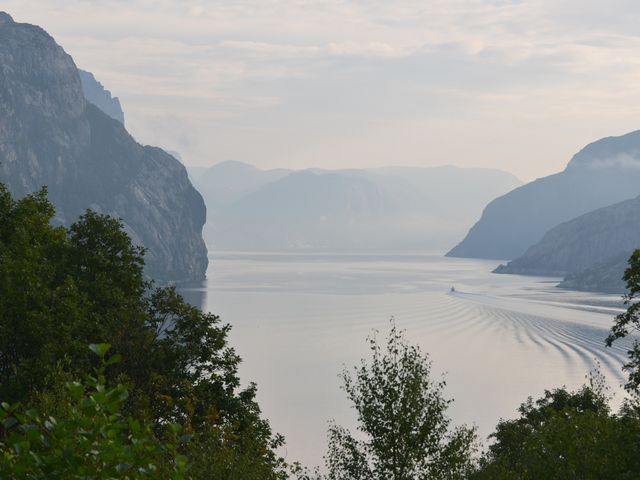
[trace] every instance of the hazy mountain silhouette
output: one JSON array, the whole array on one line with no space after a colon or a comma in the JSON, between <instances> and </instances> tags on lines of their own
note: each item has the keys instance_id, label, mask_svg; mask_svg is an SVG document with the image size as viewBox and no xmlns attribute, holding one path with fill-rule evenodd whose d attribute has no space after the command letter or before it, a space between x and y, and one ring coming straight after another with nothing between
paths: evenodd
<instances>
[{"instance_id":1,"label":"hazy mountain silhouette","mask_svg":"<svg viewBox=\"0 0 640 480\"><path fill-rule=\"evenodd\" d=\"M196 167L189 169L194 180L194 184L206 200L207 208L211 211L215 211L218 207L227 205L268 183L278 180L288 175L291 171L283 169L267 170L261 170L252 165L238 161L228 160L205 169Z\"/></svg>"},{"instance_id":2,"label":"hazy mountain silhouette","mask_svg":"<svg viewBox=\"0 0 640 480\"><path fill-rule=\"evenodd\" d=\"M500 259L512 259L521 255L531 246L537 243L548 230L561 223L593 210L640 195L640 130L625 135L601 139L585 147L573 157L563 172L536 180L520 187L490 202L485 209L480 220L471 229L463 240L449 252L448 256Z\"/></svg>"},{"instance_id":3,"label":"hazy mountain silhouette","mask_svg":"<svg viewBox=\"0 0 640 480\"><path fill-rule=\"evenodd\" d=\"M371 251L442 251L455 237L460 235L464 226L478 217L482 205L491 198L520 184L518 180L508 173L487 169L461 169L453 167L419 168L390 167L375 169L356 169L331 171L316 169L292 172L287 170L260 170L250 165L237 162L224 162L195 177L195 183L203 194L209 210L209 221L205 228L206 241L216 249L233 250L296 250Z\"/></svg>"}]
</instances>

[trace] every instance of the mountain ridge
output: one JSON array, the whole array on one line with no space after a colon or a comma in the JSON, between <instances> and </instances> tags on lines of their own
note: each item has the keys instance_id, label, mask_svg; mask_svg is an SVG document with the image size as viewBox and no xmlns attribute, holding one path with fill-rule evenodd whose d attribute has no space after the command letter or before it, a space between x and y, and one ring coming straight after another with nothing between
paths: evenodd
<instances>
[{"instance_id":1,"label":"mountain ridge","mask_svg":"<svg viewBox=\"0 0 640 480\"><path fill-rule=\"evenodd\" d=\"M211 177L207 186L202 173L194 174L194 181L207 200L209 220L205 228L206 240L212 248L222 250L245 250L376 251L442 251L460 231L460 226L475 219L480 213L477 205L520 184L519 180L509 173L490 169L462 169L458 167L393 167L331 170L314 168L293 171L284 169L262 170L249 164L234 161L217 164L210 169ZM229 175L229 169L246 173L251 180L238 183L238 175Z\"/></svg>"},{"instance_id":2,"label":"mountain ridge","mask_svg":"<svg viewBox=\"0 0 640 480\"><path fill-rule=\"evenodd\" d=\"M508 260L521 256L531 246L537 243L547 231L559 224L594 210L632 198L640 194L640 168L635 168L640 156L640 131L616 137L607 137L592 143L573 156L567 167L561 172L535 180L491 201L485 208L479 221L471 227L464 239L448 252L448 256Z\"/></svg>"}]
</instances>

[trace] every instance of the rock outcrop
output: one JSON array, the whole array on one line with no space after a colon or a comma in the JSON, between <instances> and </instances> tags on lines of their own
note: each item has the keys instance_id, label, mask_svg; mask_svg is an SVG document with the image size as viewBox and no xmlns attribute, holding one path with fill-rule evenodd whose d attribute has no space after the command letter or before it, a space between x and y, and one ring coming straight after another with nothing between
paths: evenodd
<instances>
[{"instance_id":1,"label":"rock outcrop","mask_svg":"<svg viewBox=\"0 0 640 480\"><path fill-rule=\"evenodd\" d=\"M120 101L118 97L113 97L110 91L105 89L103 85L98 81L92 73L79 69L79 73L84 95L86 99L93 104L110 117L125 125L124 113L122 109Z\"/></svg>"},{"instance_id":2,"label":"rock outcrop","mask_svg":"<svg viewBox=\"0 0 640 480\"><path fill-rule=\"evenodd\" d=\"M138 144L119 123L85 100L79 74L71 57L42 29L32 25L15 23L8 14L0 12L0 148L0 180L18 197L48 186L49 195L57 210L57 221L68 225L88 208L122 218L129 233L135 242L147 248L147 274L158 281L198 280L204 278L207 265L207 251L201 234L206 215L203 199L190 183L185 168L171 156L158 148Z\"/></svg>"},{"instance_id":3,"label":"rock outcrop","mask_svg":"<svg viewBox=\"0 0 640 480\"><path fill-rule=\"evenodd\" d=\"M449 252L448 256L496 259L513 259L519 257L531 246L540 241L544 234L556 225L591 211L640 195L640 130L623 136L604 138L587 146L574 156L563 172L536 180L492 201L485 209L480 220L471 228L464 240Z\"/></svg>"}]
</instances>

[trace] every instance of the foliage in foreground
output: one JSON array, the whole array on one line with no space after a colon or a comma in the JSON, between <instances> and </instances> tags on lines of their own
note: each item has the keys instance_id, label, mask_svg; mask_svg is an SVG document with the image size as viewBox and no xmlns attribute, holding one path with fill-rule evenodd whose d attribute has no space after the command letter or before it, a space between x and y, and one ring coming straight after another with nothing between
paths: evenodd
<instances>
[{"instance_id":1,"label":"foliage in foreground","mask_svg":"<svg viewBox=\"0 0 640 480\"><path fill-rule=\"evenodd\" d=\"M592 377L590 385L571 393L564 388L544 392L544 396L534 402L531 398L520 407L518 419L501 421L491 436L494 442L482 460L474 479L520 479L559 478L589 480L611 479L622 480L639 478L640 469L640 345L636 337L628 353L629 362L623 366L630 376L626 388L630 396L624 403L619 413L612 414L605 392L603 379L599 376ZM627 310L616 317L614 325L606 341L607 346L640 330L640 250L636 250L629 260L629 265L624 275L628 291L624 298Z\"/></svg>"},{"instance_id":2,"label":"foliage in foreground","mask_svg":"<svg viewBox=\"0 0 640 480\"><path fill-rule=\"evenodd\" d=\"M640 249L634 252L628 261L629 265L625 272L624 277L626 284L627 292L623 298L624 303L627 307L626 311L617 316L613 327L610 334L605 341L608 346L612 346L615 341L640 332ZM636 337L632 342L631 348L628 353L629 362L623 367L629 373L629 380L625 388L630 392L637 393L640 391L640 343Z\"/></svg>"},{"instance_id":3,"label":"foliage in foreground","mask_svg":"<svg viewBox=\"0 0 640 480\"><path fill-rule=\"evenodd\" d=\"M593 480L612 479L623 480L637 479L640 471L640 421L632 402L628 401L619 414L612 414L601 384L592 384L574 392L562 388L544 392L544 396L535 401L530 398L519 408L520 417L514 420L501 420L492 436L494 442L480 464L478 472L471 478L477 480L494 480L509 479L532 480L547 478Z\"/></svg>"},{"instance_id":4,"label":"foliage in foreground","mask_svg":"<svg viewBox=\"0 0 640 480\"><path fill-rule=\"evenodd\" d=\"M407 343L402 333L393 324L385 345L380 345L375 337L370 338L371 359L354 368L353 372L346 370L342 373L343 387L357 414L358 432L354 433L337 425L330 426L328 450L325 460L328 474L324 477L318 474L314 476L307 472L299 473L299 478L324 478L328 480L377 480L464 479L471 471L476 434L474 429L463 427L450 429L451 420L446 413L451 401L443 397L445 382L432 380L430 359L418 347Z\"/></svg>"},{"instance_id":5,"label":"foliage in foreground","mask_svg":"<svg viewBox=\"0 0 640 480\"><path fill-rule=\"evenodd\" d=\"M0 400L9 404L31 405L57 391L68 378L80 378L93 367L95 360L85 345L106 342L122 360L105 373L107 384L126 386L129 396L123 404L123 413L161 433L168 424L178 424L194 438L185 452L199 464L190 471L193 478L239 478L235 472L242 472L242 479L285 479L284 462L275 452L284 440L272 433L268 422L262 419L256 399L256 385L241 388L237 370L240 360L227 343L228 325L222 325L218 316L204 313L188 304L170 287L158 288L144 278L144 249L133 244L119 220L89 211L69 228L51 226L55 213L44 190L16 201L0 183ZM65 411L64 400L48 406L53 411ZM53 376L52 369L57 366L63 371Z\"/></svg>"},{"instance_id":6,"label":"foliage in foreground","mask_svg":"<svg viewBox=\"0 0 640 480\"><path fill-rule=\"evenodd\" d=\"M106 367L120 362L118 357L105 358L109 346L105 344L91 345L91 350L99 356L101 364L84 382L68 382L65 386L65 402L58 415L52 416L33 408L27 409L18 404L11 406L5 402L0 407L0 425L4 432L0 440L0 478L41 480L50 479L144 479L165 478L175 480L185 479L188 465L186 457L178 453L176 440L187 441L186 437L176 438L179 427L172 424L167 427L167 440L160 441L149 426L123 414L124 404L128 397L128 389L121 384L114 387L107 386L104 374Z\"/></svg>"}]
</instances>

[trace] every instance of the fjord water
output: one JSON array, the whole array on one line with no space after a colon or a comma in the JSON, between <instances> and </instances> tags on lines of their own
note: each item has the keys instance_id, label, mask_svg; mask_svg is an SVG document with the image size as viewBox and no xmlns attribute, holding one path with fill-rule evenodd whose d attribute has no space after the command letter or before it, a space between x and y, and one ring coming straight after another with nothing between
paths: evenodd
<instances>
[{"instance_id":1,"label":"fjord water","mask_svg":"<svg viewBox=\"0 0 640 480\"><path fill-rule=\"evenodd\" d=\"M585 382L585 377L598 362L616 398L620 400L625 344L607 348L603 344L614 315L622 309L619 296L574 292L555 288L558 279L491 274L498 262L419 255L327 255L212 253L207 282L183 290L188 297L201 297L205 309L217 314L233 327L229 340L243 359L240 375L244 382L257 381L259 403L274 429L287 437L286 457L309 465L320 464L325 449L328 420L353 427L355 417L341 389L338 374L344 365L352 366L369 353L366 339L376 328L383 339L392 316L409 339L431 355L435 378L446 372L446 395L455 399L450 411L455 423L477 424L481 437L489 435L499 418L515 416L517 406L529 396L539 397L544 389L565 385L573 389Z\"/></svg>"}]
</instances>

